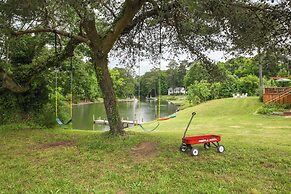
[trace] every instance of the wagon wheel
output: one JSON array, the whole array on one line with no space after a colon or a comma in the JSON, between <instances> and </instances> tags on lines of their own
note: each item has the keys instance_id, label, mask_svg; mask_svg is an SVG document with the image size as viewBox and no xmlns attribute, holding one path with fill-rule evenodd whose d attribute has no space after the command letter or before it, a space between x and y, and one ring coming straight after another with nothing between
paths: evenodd
<instances>
[{"instance_id":1,"label":"wagon wheel","mask_svg":"<svg viewBox=\"0 0 291 194\"><path fill-rule=\"evenodd\" d=\"M180 151L183 152L187 151L188 147L187 144L183 143L182 143L180 147Z\"/></svg>"},{"instance_id":2,"label":"wagon wheel","mask_svg":"<svg viewBox=\"0 0 291 194\"><path fill-rule=\"evenodd\" d=\"M209 148L210 150L210 146L211 148L209 141L208 143L204 143L204 148L208 150Z\"/></svg>"},{"instance_id":3,"label":"wagon wheel","mask_svg":"<svg viewBox=\"0 0 291 194\"><path fill-rule=\"evenodd\" d=\"M199 152L197 148L192 148L191 150L191 154L192 156L196 156L200 153Z\"/></svg>"},{"instance_id":4,"label":"wagon wheel","mask_svg":"<svg viewBox=\"0 0 291 194\"><path fill-rule=\"evenodd\" d=\"M217 152L220 153L224 152L225 150L224 146L223 145L219 145L217 148Z\"/></svg>"}]
</instances>

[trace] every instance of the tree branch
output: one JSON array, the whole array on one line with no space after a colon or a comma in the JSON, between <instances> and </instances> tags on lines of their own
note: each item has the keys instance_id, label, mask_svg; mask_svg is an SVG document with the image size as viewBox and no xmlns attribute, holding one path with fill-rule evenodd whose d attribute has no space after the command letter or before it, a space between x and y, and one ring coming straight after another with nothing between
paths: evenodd
<instances>
[{"instance_id":1,"label":"tree branch","mask_svg":"<svg viewBox=\"0 0 291 194\"><path fill-rule=\"evenodd\" d=\"M49 59L43 63L40 64L33 69L33 71L28 74L27 77L31 77L30 82L38 75L44 71L45 70L52 67L56 67L60 66L60 64L68 58L71 57L73 57L75 48L81 43L79 40L74 39L70 39L70 40L61 54L56 54L55 56L47 58Z\"/></svg>"},{"instance_id":2,"label":"tree branch","mask_svg":"<svg viewBox=\"0 0 291 194\"><path fill-rule=\"evenodd\" d=\"M127 27L123 30L122 35L124 35L128 33L136 26L142 22L146 19L153 16L157 16L158 14L158 10L156 9L152 9L154 10L150 10L144 13L142 13L142 14L135 18L134 19Z\"/></svg>"},{"instance_id":3,"label":"tree branch","mask_svg":"<svg viewBox=\"0 0 291 194\"><path fill-rule=\"evenodd\" d=\"M158 16L162 13L163 17L158 19L164 20L162 19L168 19L171 15L171 13L170 12L174 10L176 8L177 4L176 2L169 3L166 5L162 7L159 7L159 6L156 2L152 0L148 0L153 6L154 8L145 12L142 13L133 19L133 21L123 30L122 35L124 35L130 32L133 28L141 23L146 19L154 16ZM160 22L162 22L161 20Z\"/></svg>"},{"instance_id":4,"label":"tree branch","mask_svg":"<svg viewBox=\"0 0 291 194\"><path fill-rule=\"evenodd\" d=\"M68 32L60 30L48 28L38 28L29 30L14 32L12 30L11 34L15 36L20 36L25 34L38 33L52 32L60 35L75 39L81 42L88 43L89 43L89 40L86 38L80 35L74 35Z\"/></svg>"},{"instance_id":5,"label":"tree branch","mask_svg":"<svg viewBox=\"0 0 291 194\"><path fill-rule=\"evenodd\" d=\"M180 28L179 21L178 23L178 19L175 15L174 18L174 26L177 32L177 35L178 39L182 44L183 45L187 47L191 53L197 56L197 58L204 62L206 64L213 64L211 60L202 53L193 47L190 42L186 40L183 36L183 33L181 29Z\"/></svg>"},{"instance_id":6,"label":"tree branch","mask_svg":"<svg viewBox=\"0 0 291 194\"><path fill-rule=\"evenodd\" d=\"M28 91L29 87L26 86L24 87L21 86L14 80L0 67L0 83L2 82L1 86L2 88L6 88L15 93L22 93Z\"/></svg>"},{"instance_id":7,"label":"tree branch","mask_svg":"<svg viewBox=\"0 0 291 194\"><path fill-rule=\"evenodd\" d=\"M59 66L62 62L66 60L67 58L72 57L75 49L81 42L81 41L74 39L70 39L70 40L65 48L61 54L54 55L53 57L48 57L48 60L35 66L27 75L26 73L24 80L27 80L23 86L19 84L0 67L0 84L2 81L2 87L8 89L13 92L16 93L23 93L29 90L30 88L30 83L38 76L44 71L48 69L48 68L55 67Z\"/></svg>"},{"instance_id":8,"label":"tree branch","mask_svg":"<svg viewBox=\"0 0 291 194\"><path fill-rule=\"evenodd\" d=\"M109 11L113 16L114 18L118 18L117 17L112 9L105 3L101 1L101 3L108 11L109 9Z\"/></svg>"},{"instance_id":9,"label":"tree branch","mask_svg":"<svg viewBox=\"0 0 291 194\"><path fill-rule=\"evenodd\" d=\"M104 53L108 53L111 49L116 41L124 30L129 24L133 19L136 14L140 9L145 2L145 0L126 0L124 3L124 5L122 11L121 10L120 14L113 23L113 27L107 32L102 42L102 46Z\"/></svg>"},{"instance_id":10,"label":"tree branch","mask_svg":"<svg viewBox=\"0 0 291 194\"><path fill-rule=\"evenodd\" d=\"M202 61L206 64L213 64L213 62L206 56L202 53L196 49L187 41L181 36L183 35L178 34L178 38L183 45L187 47L192 54L196 55L198 59Z\"/></svg>"}]
</instances>

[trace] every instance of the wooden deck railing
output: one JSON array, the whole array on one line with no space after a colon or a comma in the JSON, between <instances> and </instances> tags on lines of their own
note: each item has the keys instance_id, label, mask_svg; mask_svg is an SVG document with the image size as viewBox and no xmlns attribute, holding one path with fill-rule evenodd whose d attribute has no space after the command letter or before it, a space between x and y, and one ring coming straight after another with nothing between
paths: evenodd
<instances>
[{"instance_id":1,"label":"wooden deck railing","mask_svg":"<svg viewBox=\"0 0 291 194\"><path fill-rule=\"evenodd\" d=\"M291 104L291 88L265 88L264 92L263 101L268 104L269 103L274 103L287 104Z\"/></svg>"}]
</instances>

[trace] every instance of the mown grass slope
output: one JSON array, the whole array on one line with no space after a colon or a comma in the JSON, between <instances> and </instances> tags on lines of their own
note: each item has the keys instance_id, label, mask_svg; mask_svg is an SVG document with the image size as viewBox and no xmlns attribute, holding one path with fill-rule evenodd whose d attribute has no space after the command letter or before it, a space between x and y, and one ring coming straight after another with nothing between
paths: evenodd
<instances>
[{"instance_id":1,"label":"mown grass slope","mask_svg":"<svg viewBox=\"0 0 291 194\"><path fill-rule=\"evenodd\" d=\"M110 137L106 134L100 132L57 129L35 129L12 126L3 126L0 130L0 193L21 193L25 192L34 193L170 193L290 193L291 173L290 169L291 163L291 118L256 115L255 111L260 105L257 98L248 98L246 99L226 99L210 101L177 113L177 118L166 121L160 122L160 127L152 133L144 133L140 128L136 127L125 137ZM179 152L179 147L184 130L193 111L198 112L189 129L189 135L195 135L212 133L224 136L221 143L227 150L221 154L216 153L214 148L205 151L203 146L197 146L201 154L197 157L192 157L188 154ZM144 126L150 128L156 124L155 122Z\"/></svg>"}]
</instances>

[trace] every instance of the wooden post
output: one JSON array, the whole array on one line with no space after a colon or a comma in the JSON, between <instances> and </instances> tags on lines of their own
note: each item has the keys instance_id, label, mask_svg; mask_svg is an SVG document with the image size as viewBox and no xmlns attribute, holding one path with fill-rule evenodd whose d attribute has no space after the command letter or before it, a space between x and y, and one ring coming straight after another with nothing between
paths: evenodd
<instances>
[{"instance_id":1,"label":"wooden post","mask_svg":"<svg viewBox=\"0 0 291 194\"><path fill-rule=\"evenodd\" d=\"M261 58L262 59L261 53L261 49L259 46L258 50L259 64L259 75L260 89L260 96L264 95L263 94L263 71L262 62Z\"/></svg>"}]
</instances>

